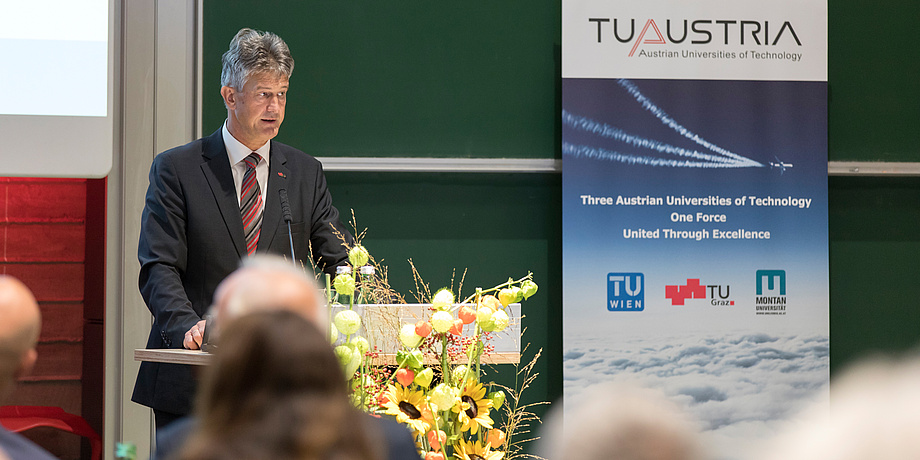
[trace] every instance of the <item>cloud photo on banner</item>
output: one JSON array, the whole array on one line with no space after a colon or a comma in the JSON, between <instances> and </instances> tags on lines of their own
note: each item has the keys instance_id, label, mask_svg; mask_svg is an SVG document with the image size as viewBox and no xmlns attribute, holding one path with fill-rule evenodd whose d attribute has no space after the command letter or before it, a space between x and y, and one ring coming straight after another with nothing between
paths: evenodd
<instances>
[{"instance_id":1,"label":"cloud photo on banner","mask_svg":"<svg viewBox=\"0 0 920 460\"><path fill-rule=\"evenodd\" d=\"M699 422L709 444L723 450L717 458L725 458L726 452L739 453L749 449L752 439L766 439L776 433L791 415L816 398L826 397L825 387L828 373L829 341L827 336L786 336L761 333L721 336L672 336L651 334L626 341L611 341L609 336L568 340L563 359L566 398L574 403L593 386L610 382L633 384L659 389L683 407Z\"/></svg>"}]
</instances>

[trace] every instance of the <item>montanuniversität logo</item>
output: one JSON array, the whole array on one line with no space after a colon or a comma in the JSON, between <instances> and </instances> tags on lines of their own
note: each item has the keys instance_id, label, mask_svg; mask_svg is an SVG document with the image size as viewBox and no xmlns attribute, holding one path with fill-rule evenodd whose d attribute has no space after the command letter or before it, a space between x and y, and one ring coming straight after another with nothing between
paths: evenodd
<instances>
[{"instance_id":1,"label":"montanuniversit\u00e4t logo","mask_svg":"<svg viewBox=\"0 0 920 460\"><path fill-rule=\"evenodd\" d=\"M608 273L607 277L608 311L643 311L645 298L644 293L644 275L641 273Z\"/></svg>"},{"instance_id":2,"label":"montanuniversit\u00e4t logo","mask_svg":"<svg viewBox=\"0 0 920 460\"><path fill-rule=\"evenodd\" d=\"M756 271L756 282L755 310L757 315L786 315L786 274L784 270L770 270L762 269Z\"/></svg>"}]
</instances>

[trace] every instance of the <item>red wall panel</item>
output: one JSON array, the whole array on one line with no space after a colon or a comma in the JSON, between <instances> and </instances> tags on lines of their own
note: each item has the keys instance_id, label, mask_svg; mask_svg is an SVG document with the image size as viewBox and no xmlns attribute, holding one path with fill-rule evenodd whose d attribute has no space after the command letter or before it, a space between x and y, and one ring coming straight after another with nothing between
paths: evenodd
<instances>
[{"instance_id":1,"label":"red wall panel","mask_svg":"<svg viewBox=\"0 0 920 460\"><path fill-rule=\"evenodd\" d=\"M83 304L79 302L41 302L40 307L43 321L41 331L40 340L45 341L77 341L81 339L83 335Z\"/></svg>"},{"instance_id":2,"label":"red wall panel","mask_svg":"<svg viewBox=\"0 0 920 460\"><path fill-rule=\"evenodd\" d=\"M81 382L77 380L56 380L38 379L31 377L20 382L11 397L14 401L9 404L26 405L39 405L60 407L69 413L81 414Z\"/></svg>"},{"instance_id":3,"label":"red wall panel","mask_svg":"<svg viewBox=\"0 0 920 460\"><path fill-rule=\"evenodd\" d=\"M7 262L75 262L82 263L85 255L85 228L83 223L68 223L35 223L23 224L15 223L0 225L3 231L2 237L5 244L0 250L0 260Z\"/></svg>"},{"instance_id":4,"label":"red wall panel","mask_svg":"<svg viewBox=\"0 0 920 460\"><path fill-rule=\"evenodd\" d=\"M49 380L79 380L81 376L82 362L82 337L80 341L74 342L55 341L49 342L45 341L38 343L37 350L39 358L31 374L32 378L39 379L43 377Z\"/></svg>"},{"instance_id":5,"label":"red wall panel","mask_svg":"<svg viewBox=\"0 0 920 460\"><path fill-rule=\"evenodd\" d=\"M0 272L20 279L33 291L42 311L42 331L37 349L38 359L32 373L20 381L11 399L2 403L13 405L37 405L58 406L71 413L82 414L84 389L82 384L84 364L84 318L87 203L87 179L69 179L0 178ZM49 430L31 430L30 437L60 458L72 459L81 458L80 440L71 435ZM100 215L94 207L94 216Z\"/></svg>"},{"instance_id":6,"label":"red wall panel","mask_svg":"<svg viewBox=\"0 0 920 460\"><path fill-rule=\"evenodd\" d=\"M84 269L83 264L65 263L39 263L35 264L19 263L0 263L0 273L11 275L19 279L29 287L39 302L82 301L84 297L83 292L83 277Z\"/></svg>"},{"instance_id":7,"label":"red wall panel","mask_svg":"<svg viewBox=\"0 0 920 460\"><path fill-rule=\"evenodd\" d=\"M0 178L0 216L0 220L10 222L76 222L83 223L86 215L86 181L82 179L46 179L24 178Z\"/></svg>"}]
</instances>

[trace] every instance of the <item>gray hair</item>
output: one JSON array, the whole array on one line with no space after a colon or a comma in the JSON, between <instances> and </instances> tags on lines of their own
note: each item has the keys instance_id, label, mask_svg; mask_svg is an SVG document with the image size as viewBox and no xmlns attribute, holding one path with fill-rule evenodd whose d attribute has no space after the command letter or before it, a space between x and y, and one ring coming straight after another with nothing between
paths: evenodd
<instances>
[{"instance_id":1,"label":"gray hair","mask_svg":"<svg viewBox=\"0 0 920 460\"><path fill-rule=\"evenodd\" d=\"M630 384L606 382L590 387L577 396L565 401L564 428L562 408L557 406L551 411L542 427L542 457L558 460L578 459L583 460L698 460L706 458L699 430L699 422L690 417L678 406L659 391Z\"/></svg>"},{"instance_id":2,"label":"gray hair","mask_svg":"<svg viewBox=\"0 0 920 460\"><path fill-rule=\"evenodd\" d=\"M832 377L829 393L826 388L816 395L811 405L789 421L765 449L759 449L764 454L747 458L795 460L805 459L866 460L882 459L891 460L920 458L920 440L917 435L920 430L920 359L911 354L902 357L878 355L858 362Z\"/></svg>"},{"instance_id":3,"label":"gray hair","mask_svg":"<svg viewBox=\"0 0 920 460\"><path fill-rule=\"evenodd\" d=\"M243 27L232 39L228 50L222 55L221 85L231 87L237 90L241 90L250 77L257 73L267 73L273 76L291 78L294 66L294 61L286 44L278 35L270 32L263 32Z\"/></svg>"},{"instance_id":4,"label":"gray hair","mask_svg":"<svg viewBox=\"0 0 920 460\"><path fill-rule=\"evenodd\" d=\"M223 302L223 313L213 312L226 321L254 311L280 309L291 309L304 315L322 330L328 327L328 318L325 299L316 282L302 267L297 267L291 261L277 255L257 254L243 259L241 267L220 284L215 294L215 302Z\"/></svg>"}]
</instances>

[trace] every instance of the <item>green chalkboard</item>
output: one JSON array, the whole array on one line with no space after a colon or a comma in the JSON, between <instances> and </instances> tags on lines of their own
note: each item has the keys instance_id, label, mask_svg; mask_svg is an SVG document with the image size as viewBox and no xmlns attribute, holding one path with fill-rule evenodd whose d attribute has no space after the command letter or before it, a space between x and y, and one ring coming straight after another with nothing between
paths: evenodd
<instances>
[{"instance_id":1,"label":"green chalkboard","mask_svg":"<svg viewBox=\"0 0 920 460\"><path fill-rule=\"evenodd\" d=\"M220 58L232 37L242 26L271 31L286 39L295 61L285 120L278 139L318 156L522 158L558 158L556 142L560 22L560 4L554 0L437 2L377 0L320 1L287 0L264 3L249 1L204 2L203 78L204 82L203 130L210 134L227 116L219 95Z\"/></svg>"},{"instance_id":2,"label":"green chalkboard","mask_svg":"<svg viewBox=\"0 0 920 460\"><path fill-rule=\"evenodd\" d=\"M204 2L204 131L216 129L226 115L218 94L220 57L234 33L242 26L274 31L287 40L297 63L287 117L279 139L321 156L557 158L559 54L561 6L558 0L447 3L359 0L344 2L283 0L269 6L252 1ZM920 1L894 0L870 5L854 0L828 1L829 159L835 161L920 161L920 57L916 50Z\"/></svg>"},{"instance_id":3,"label":"green chalkboard","mask_svg":"<svg viewBox=\"0 0 920 460\"><path fill-rule=\"evenodd\" d=\"M877 353L897 354L920 345L920 312L916 294L920 272L920 193L920 178L854 177L833 177L829 179L830 285L831 370L836 373L854 361L867 358Z\"/></svg>"},{"instance_id":4,"label":"green chalkboard","mask_svg":"<svg viewBox=\"0 0 920 460\"><path fill-rule=\"evenodd\" d=\"M829 0L828 5L829 27L828 35L829 125L829 156L831 161L881 161L920 162L920 54L917 50L918 34L917 22L920 17L920 3L915 0L894 0L871 3L854 0Z\"/></svg>"},{"instance_id":5,"label":"green chalkboard","mask_svg":"<svg viewBox=\"0 0 920 460\"><path fill-rule=\"evenodd\" d=\"M297 61L285 121L278 139L318 156L489 158L559 158L560 66L560 0L435 2L381 0L256 2L236 0L204 3L204 131L216 130L227 114L218 94L220 58L231 38L241 26L273 31L287 40ZM532 269L542 289L525 310L526 341L544 349L539 378L527 400L554 400L562 393L560 176L551 174L396 174L335 172L327 175L336 205L347 215L353 208L371 251L388 263L392 283L402 292L413 289L407 259L411 257L428 282L438 286L449 283L455 270L469 269L466 286L473 288ZM896 352L910 348L918 343L920 318L916 303L916 274L920 272L920 179L864 178L829 178L831 369L835 372L872 351ZM829 159L836 161L920 161L920 56L915 52L920 1L893 0L868 4L854 0L828 1Z\"/></svg>"}]
</instances>

